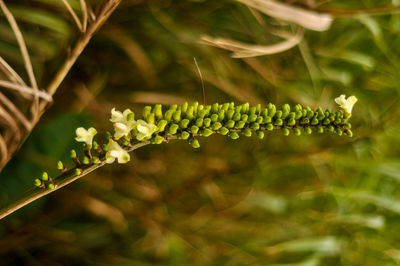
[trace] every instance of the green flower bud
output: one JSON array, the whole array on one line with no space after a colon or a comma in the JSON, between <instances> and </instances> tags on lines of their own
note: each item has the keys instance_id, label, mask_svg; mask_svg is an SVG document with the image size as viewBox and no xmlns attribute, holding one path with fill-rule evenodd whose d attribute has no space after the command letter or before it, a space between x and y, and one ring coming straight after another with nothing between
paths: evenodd
<instances>
[{"instance_id":1,"label":"green flower bud","mask_svg":"<svg viewBox=\"0 0 400 266\"><path fill-rule=\"evenodd\" d=\"M306 125L310 123L309 119L306 117L305 117L301 119L300 124L302 125Z\"/></svg>"},{"instance_id":2,"label":"green flower bud","mask_svg":"<svg viewBox=\"0 0 400 266\"><path fill-rule=\"evenodd\" d=\"M331 133L335 131L335 127L331 125L330 124L327 128L330 133L331 131Z\"/></svg>"},{"instance_id":3,"label":"green flower bud","mask_svg":"<svg viewBox=\"0 0 400 266\"><path fill-rule=\"evenodd\" d=\"M239 137L238 133L236 132L230 132L229 135L230 138L234 140L238 139Z\"/></svg>"},{"instance_id":4,"label":"green flower bud","mask_svg":"<svg viewBox=\"0 0 400 266\"><path fill-rule=\"evenodd\" d=\"M77 167L74 171L74 175L77 176L81 175L82 174L82 170L78 168Z\"/></svg>"},{"instance_id":5,"label":"green flower bud","mask_svg":"<svg viewBox=\"0 0 400 266\"><path fill-rule=\"evenodd\" d=\"M248 121L248 115L246 114L242 114L241 119L241 121L246 122Z\"/></svg>"},{"instance_id":6,"label":"green flower bud","mask_svg":"<svg viewBox=\"0 0 400 266\"><path fill-rule=\"evenodd\" d=\"M153 113L151 113L147 115L146 120L148 123L154 124L155 122L155 114Z\"/></svg>"},{"instance_id":7,"label":"green flower bud","mask_svg":"<svg viewBox=\"0 0 400 266\"><path fill-rule=\"evenodd\" d=\"M302 117L307 117L308 112L307 109L303 109L302 112Z\"/></svg>"},{"instance_id":8,"label":"green flower bud","mask_svg":"<svg viewBox=\"0 0 400 266\"><path fill-rule=\"evenodd\" d=\"M240 113L241 115L242 105L238 105L240 106L236 106L235 109L235 113Z\"/></svg>"},{"instance_id":9,"label":"green flower bud","mask_svg":"<svg viewBox=\"0 0 400 266\"><path fill-rule=\"evenodd\" d=\"M207 137L213 134L214 133L211 129L207 128L206 128L202 130L201 133L202 136Z\"/></svg>"},{"instance_id":10,"label":"green flower bud","mask_svg":"<svg viewBox=\"0 0 400 266\"><path fill-rule=\"evenodd\" d=\"M95 141L93 141L93 149L95 150L99 149L99 144Z\"/></svg>"},{"instance_id":11,"label":"green flower bud","mask_svg":"<svg viewBox=\"0 0 400 266\"><path fill-rule=\"evenodd\" d=\"M47 172L43 172L41 176L41 179L44 181L48 181L49 179L48 173Z\"/></svg>"},{"instance_id":12,"label":"green flower bud","mask_svg":"<svg viewBox=\"0 0 400 266\"><path fill-rule=\"evenodd\" d=\"M50 190L54 190L55 187L54 184L50 183L47 185L47 188Z\"/></svg>"},{"instance_id":13,"label":"green flower bud","mask_svg":"<svg viewBox=\"0 0 400 266\"><path fill-rule=\"evenodd\" d=\"M134 120L135 116L136 115L132 112L130 112L127 116L127 120L130 121Z\"/></svg>"},{"instance_id":14,"label":"green flower bud","mask_svg":"<svg viewBox=\"0 0 400 266\"><path fill-rule=\"evenodd\" d=\"M178 125L174 123L172 124L171 124L168 130L168 134L171 135L172 135L176 134L178 129L179 129L179 125Z\"/></svg>"},{"instance_id":15,"label":"green flower bud","mask_svg":"<svg viewBox=\"0 0 400 266\"><path fill-rule=\"evenodd\" d=\"M256 121L257 119L257 115L255 114L250 114L248 119L249 120L247 121L251 123Z\"/></svg>"},{"instance_id":16,"label":"green flower bud","mask_svg":"<svg viewBox=\"0 0 400 266\"><path fill-rule=\"evenodd\" d=\"M242 107L241 113L244 114L244 113L248 113L249 111L249 103L247 102L243 104Z\"/></svg>"},{"instance_id":17,"label":"green flower bud","mask_svg":"<svg viewBox=\"0 0 400 266\"><path fill-rule=\"evenodd\" d=\"M220 121L220 122L224 120L225 116L225 111L224 110L220 110L218 114L218 121Z\"/></svg>"},{"instance_id":18,"label":"green flower bud","mask_svg":"<svg viewBox=\"0 0 400 266\"><path fill-rule=\"evenodd\" d=\"M264 124L269 123L271 123L272 119L270 116L267 116L263 117L263 122Z\"/></svg>"},{"instance_id":19,"label":"green flower bud","mask_svg":"<svg viewBox=\"0 0 400 266\"><path fill-rule=\"evenodd\" d=\"M235 123L235 128L238 129L242 129L245 125L246 123L243 121L239 121Z\"/></svg>"},{"instance_id":20,"label":"green flower bud","mask_svg":"<svg viewBox=\"0 0 400 266\"><path fill-rule=\"evenodd\" d=\"M312 110L308 110L307 117L308 119L312 119L314 115L314 112Z\"/></svg>"},{"instance_id":21,"label":"green flower bud","mask_svg":"<svg viewBox=\"0 0 400 266\"><path fill-rule=\"evenodd\" d=\"M258 138L261 139L263 139L265 134L264 133L263 131L257 131L257 133L256 133Z\"/></svg>"},{"instance_id":22,"label":"green flower bud","mask_svg":"<svg viewBox=\"0 0 400 266\"><path fill-rule=\"evenodd\" d=\"M272 131L274 128L273 124L272 123L268 123L266 126L266 128L268 131Z\"/></svg>"},{"instance_id":23,"label":"green flower bud","mask_svg":"<svg viewBox=\"0 0 400 266\"><path fill-rule=\"evenodd\" d=\"M122 140L122 142L121 140L122 145L127 146L130 144L130 139L125 136Z\"/></svg>"},{"instance_id":24,"label":"green flower bud","mask_svg":"<svg viewBox=\"0 0 400 266\"><path fill-rule=\"evenodd\" d=\"M42 185L42 181L40 179L36 179L35 178L34 183L36 187L40 187Z\"/></svg>"},{"instance_id":25,"label":"green flower bud","mask_svg":"<svg viewBox=\"0 0 400 266\"><path fill-rule=\"evenodd\" d=\"M224 135L228 134L229 131L230 130L225 127L221 127L218 131L219 134Z\"/></svg>"},{"instance_id":26,"label":"green flower bud","mask_svg":"<svg viewBox=\"0 0 400 266\"><path fill-rule=\"evenodd\" d=\"M224 103L222 106L221 110L226 111L224 112L228 111L229 107L230 107L230 103Z\"/></svg>"},{"instance_id":27,"label":"green flower bud","mask_svg":"<svg viewBox=\"0 0 400 266\"><path fill-rule=\"evenodd\" d=\"M64 170L64 166L62 162L63 161L58 161L57 165L57 169L61 171Z\"/></svg>"},{"instance_id":28,"label":"green flower bud","mask_svg":"<svg viewBox=\"0 0 400 266\"><path fill-rule=\"evenodd\" d=\"M296 112L301 112L302 110L302 106L300 104L296 104L298 105L295 105L294 110Z\"/></svg>"},{"instance_id":29,"label":"green flower bud","mask_svg":"<svg viewBox=\"0 0 400 266\"><path fill-rule=\"evenodd\" d=\"M297 120L303 117L303 113L301 111L297 111L296 113L295 111L295 119L297 119Z\"/></svg>"},{"instance_id":30,"label":"green flower bud","mask_svg":"<svg viewBox=\"0 0 400 266\"><path fill-rule=\"evenodd\" d=\"M268 110L269 109L265 108L261 111L260 115L265 119L268 115Z\"/></svg>"},{"instance_id":31,"label":"green flower bud","mask_svg":"<svg viewBox=\"0 0 400 266\"><path fill-rule=\"evenodd\" d=\"M188 106L186 113L186 118L188 118L190 120L194 118L194 108L191 104L191 106Z\"/></svg>"},{"instance_id":32,"label":"green flower bud","mask_svg":"<svg viewBox=\"0 0 400 266\"><path fill-rule=\"evenodd\" d=\"M319 124L319 120L315 117L311 120L311 125L315 125Z\"/></svg>"},{"instance_id":33,"label":"green flower bud","mask_svg":"<svg viewBox=\"0 0 400 266\"><path fill-rule=\"evenodd\" d=\"M178 111L178 110L174 112L172 116L173 120L177 123L179 123L181 120L181 111Z\"/></svg>"},{"instance_id":34,"label":"green flower bud","mask_svg":"<svg viewBox=\"0 0 400 266\"><path fill-rule=\"evenodd\" d=\"M287 128L282 128L282 132L284 136L289 136L290 132L291 131Z\"/></svg>"},{"instance_id":35,"label":"green flower bud","mask_svg":"<svg viewBox=\"0 0 400 266\"><path fill-rule=\"evenodd\" d=\"M193 125L190 130L192 132L190 133L197 134L199 130L199 127L198 127L194 125Z\"/></svg>"},{"instance_id":36,"label":"green flower bud","mask_svg":"<svg viewBox=\"0 0 400 266\"><path fill-rule=\"evenodd\" d=\"M197 109L197 113L198 113L203 110L204 110L204 105L199 105Z\"/></svg>"},{"instance_id":37,"label":"green flower bud","mask_svg":"<svg viewBox=\"0 0 400 266\"><path fill-rule=\"evenodd\" d=\"M151 113L152 107L150 106L145 106L142 111L142 115L144 119L145 117L145 120L150 113Z\"/></svg>"},{"instance_id":38,"label":"green flower bud","mask_svg":"<svg viewBox=\"0 0 400 266\"><path fill-rule=\"evenodd\" d=\"M267 105L268 112L270 117L274 117L276 113L276 106L274 104L270 103Z\"/></svg>"},{"instance_id":39,"label":"green flower bud","mask_svg":"<svg viewBox=\"0 0 400 266\"><path fill-rule=\"evenodd\" d=\"M70 152L70 158L74 159L77 158L77 155L75 150L73 148Z\"/></svg>"},{"instance_id":40,"label":"green flower bud","mask_svg":"<svg viewBox=\"0 0 400 266\"><path fill-rule=\"evenodd\" d=\"M235 121L231 120L230 120L226 122L224 126L228 128L233 128L235 125Z\"/></svg>"},{"instance_id":41,"label":"green flower bud","mask_svg":"<svg viewBox=\"0 0 400 266\"><path fill-rule=\"evenodd\" d=\"M180 122L181 128L183 128L183 129L187 128L190 122L188 119L184 119Z\"/></svg>"},{"instance_id":42,"label":"green flower bud","mask_svg":"<svg viewBox=\"0 0 400 266\"><path fill-rule=\"evenodd\" d=\"M281 119L276 119L274 124L277 126L282 126L283 124L283 120Z\"/></svg>"},{"instance_id":43,"label":"green flower bud","mask_svg":"<svg viewBox=\"0 0 400 266\"><path fill-rule=\"evenodd\" d=\"M255 106L256 110L256 114L259 114L261 111L261 104L258 104Z\"/></svg>"},{"instance_id":44,"label":"green flower bud","mask_svg":"<svg viewBox=\"0 0 400 266\"><path fill-rule=\"evenodd\" d=\"M90 162L89 158L86 156L84 156L82 160L82 163L86 165L88 165Z\"/></svg>"},{"instance_id":45,"label":"green flower bud","mask_svg":"<svg viewBox=\"0 0 400 266\"><path fill-rule=\"evenodd\" d=\"M231 109L227 111L226 114L226 118L227 120L231 120L235 112L233 109Z\"/></svg>"},{"instance_id":46,"label":"green flower bud","mask_svg":"<svg viewBox=\"0 0 400 266\"><path fill-rule=\"evenodd\" d=\"M197 119L195 124L197 125L195 126L202 127L203 126L203 122L204 122L202 118L199 118Z\"/></svg>"},{"instance_id":47,"label":"green flower bud","mask_svg":"<svg viewBox=\"0 0 400 266\"><path fill-rule=\"evenodd\" d=\"M296 113L294 112L290 112L286 118L287 119L295 119L296 115Z\"/></svg>"},{"instance_id":48,"label":"green flower bud","mask_svg":"<svg viewBox=\"0 0 400 266\"><path fill-rule=\"evenodd\" d=\"M291 105L285 104L282 106L282 118L285 119L289 114L291 109L290 106Z\"/></svg>"},{"instance_id":49,"label":"green flower bud","mask_svg":"<svg viewBox=\"0 0 400 266\"><path fill-rule=\"evenodd\" d=\"M329 125L331 121L330 120L329 118L325 118L322 123L324 125Z\"/></svg>"},{"instance_id":50,"label":"green flower bud","mask_svg":"<svg viewBox=\"0 0 400 266\"><path fill-rule=\"evenodd\" d=\"M207 111L203 109L203 110L198 111L198 113L197 117L202 118L203 118L207 115Z\"/></svg>"},{"instance_id":51,"label":"green flower bud","mask_svg":"<svg viewBox=\"0 0 400 266\"><path fill-rule=\"evenodd\" d=\"M211 121L211 119L209 118L205 118L204 121L204 123L203 123L205 127L210 127Z\"/></svg>"},{"instance_id":52,"label":"green flower bud","mask_svg":"<svg viewBox=\"0 0 400 266\"><path fill-rule=\"evenodd\" d=\"M289 121L287 123L288 126L294 126L296 124L296 120L293 118L289 119Z\"/></svg>"},{"instance_id":53,"label":"green flower bud","mask_svg":"<svg viewBox=\"0 0 400 266\"><path fill-rule=\"evenodd\" d=\"M251 124L251 128L254 130L258 130L260 127L261 126L257 123L255 122Z\"/></svg>"},{"instance_id":54,"label":"green flower bud","mask_svg":"<svg viewBox=\"0 0 400 266\"><path fill-rule=\"evenodd\" d=\"M188 102L184 102L181 106L181 109L182 113L186 113L188 108Z\"/></svg>"},{"instance_id":55,"label":"green flower bud","mask_svg":"<svg viewBox=\"0 0 400 266\"><path fill-rule=\"evenodd\" d=\"M252 106L254 107L250 107L249 111L248 115L249 113L249 116L256 114L256 107Z\"/></svg>"},{"instance_id":56,"label":"green flower bud","mask_svg":"<svg viewBox=\"0 0 400 266\"><path fill-rule=\"evenodd\" d=\"M338 128L337 127L336 132L339 136L342 136L343 132L340 128Z\"/></svg>"},{"instance_id":57,"label":"green flower bud","mask_svg":"<svg viewBox=\"0 0 400 266\"><path fill-rule=\"evenodd\" d=\"M350 129L346 129L348 130L345 130L345 135L349 136L347 137L352 137L353 135L352 131Z\"/></svg>"},{"instance_id":58,"label":"green flower bud","mask_svg":"<svg viewBox=\"0 0 400 266\"><path fill-rule=\"evenodd\" d=\"M231 120L238 121L241 119L241 114L238 112L234 113L234 114L232 118L233 119Z\"/></svg>"},{"instance_id":59,"label":"green flower bud","mask_svg":"<svg viewBox=\"0 0 400 266\"><path fill-rule=\"evenodd\" d=\"M189 133L186 131L182 131L180 135L180 139L186 140L190 137L190 133Z\"/></svg>"},{"instance_id":60,"label":"green flower bud","mask_svg":"<svg viewBox=\"0 0 400 266\"><path fill-rule=\"evenodd\" d=\"M101 161L100 160L98 157L94 156L94 158L93 156L91 160L93 164L97 164Z\"/></svg>"},{"instance_id":61,"label":"green flower bud","mask_svg":"<svg viewBox=\"0 0 400 266\"><path fill-rule=\"evenodd\" d=\"M198 107L199 103L197 102L195 102L192 104L193 108L194 114L197 114Z\"/></svg>"},{"instance_id":62,"label":"green flower bud","mask_svg":"<svg viewBox=\"0 0 400 266\"><path fill-rule=\"evenodd\" d=\"M211 108L211 112L214 113L218 113L219 109L219 104L218 103L214 103Z\"/></svg>"},{"instance_id":63,"label":"green flower bud","mask_svg":"<svg viewBox=\"0 0 400 266\"><path fill-rule=\"evenodd\" d=\"M158 132L162 132L164 131L166 126L168 123L166 120L163 119L161 120L157 123L158 131Z\"/></svg>"},{"instance_id":64,"label":"green flower bud","mask_svg":"<svg viewBox=\"0 0 400 266\"><path fill-rule=\"evenodd\" d=\"M152 143L155 144L162 144L164 141L164 137L160 136L161 135L157 135L153 138Z\"/></svg>"},{"instance_id":65,"label":"green flower bud","mask_svg":"<svg viewBox=\"0 0 400 266\"><path fill-rule=\"evenodd\" d=\"M347 129L351 129L351 124L349 123L345 123L344 122L343 127Z\"/></svg>"},{"instance_id":66,"label":"green flower bud","mask_svg":"<svg viewBox=\"0 0 400 266\"><path fill-rule=\"evenodd\" d=\"M170 106L169 110L176 111L178 108L177 104L174 104Z\"/></svg>"},{"instance_id":67,"label":"green flower bud","mask_svg":"<svg viewBox=\"0 0 400 266\"><path fill-rule=\"evenodd\" d=\"M301 134L301 130L298 128L293 128L293 132L296 136L300 136Z\"/></svg>"},{"instance_id":68,"label":"green flower bud","mask_svg":"<svg viewBox=\"0 0 400 266\"><path fill-rule=\"evenodd\" d=\"M112 137L112 135L108 130L105 134L105 136L106 140L110 140Z\"/></svg>"},{"instance_id":69,"label":"green flower bud","mask_svg":"<svg viewBox=\"0 0 400 266\"><path fill-rule=\"evenodd\" d=\"M310 135L312 133L312 129L309 127L305 127L304 130L305 134Z\"/></svg>"},{"instance_id":70,"label":"green flower bud","mask_svg":"<svg viewBox=\"0 0 400 266\"><path fill-rule=\"evenodd\" d=\"M322 126L318 126L317 128L317 132L321 134L324 132L324 128Z\"/></svg>"},{"instance_id":71,"label":"green flower bud","mask_svg":"<svg viewBox=\"0 0 400 266\"><path fill-rule=\"evenodd\" d=\"M212 114L211 117L211 121L215 122L219 121L219 115L217 114Z\"/></svg>"},{"instance_id":72,"label":"green flower bud","mask_svg":"<svg viewBox=\"0 0 400 266\"><path fill-rule=\"evenodd\" d=\"M247 137L251 137L252 133L252 132L249 128L245 128L242 132L243 135Z\"/></svg>"},{"instance_id":73,"label":"green flower bud","mask_svg":"<svg viewBox=\"0 0 400 266\"><path fill-rule=\"evenodd\" d=\"M223 125L219 122L214 122L212 125L212 129L215 130L217 130L221 128L222 126Z\"/></svg>"},{"instance_id":74,"label":"green flower bud","mask_svg":"<svg viewBox=\"0 0 400 266\"><path fill-rule=\"evenodd\" d=\"M200 146L199 141L197 139L193 139L191 142L192 147L195 148L199 148Z\"/></svg>"},{"instance_id":75,"label":"green flower bud","mask_svg":"<svg viewBox=\"0 0 400 266\"><path fill-rule=\"evenodd\" d=\"M160 104L156 104L155 106L154 104L153 112L155 116L157 119L158 120L162 119L162 105Z\"/></svg>"},{"instance_id":76,"label":"green flower bud","mask_svg":"<svg viewBox=\"0 0 400 266\"><path fill-rule=\"evenodd\" d=\"M263 117L262 116L258 116L256 120L257 123L262 124L263 122Z\"/></svg>"},{"instance_id":77,"label":"green flower bud","mask_svg":"<svg viewBox=\"0 0 400 266\"><path fill-rule=\"evenodd\" d=\"M170 122L175 111L170 109L166 111L164 115L164 119L168 122Z\"/></svg>"},{"instance_id":78,"label":"green flower bud","mask_svg":"<svg viewBox=\"0 0 400 266\"><path fill-rule=\"evenodd\" d=\"M279 110L277 111L276 112L274 118L278 119L282 117L282 112L283 111Z\"/></svg>"}]
</instances>

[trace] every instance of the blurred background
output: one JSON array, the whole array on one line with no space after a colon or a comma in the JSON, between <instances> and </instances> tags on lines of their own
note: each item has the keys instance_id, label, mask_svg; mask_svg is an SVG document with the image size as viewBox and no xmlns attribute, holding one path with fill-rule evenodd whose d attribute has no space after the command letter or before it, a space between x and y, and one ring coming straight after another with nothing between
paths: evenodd
<instances>
[{"instance_id":1,"label":"blurred background","mask_svg":"<svg viewBox=\"0 0 400 266\"><path fill-rule=\"evenodd\" d=\"M203 100L199 68L204 83L206 103L222 102L275 104L293 103L335 109L334 99L341 94L356 95L359 100L352 112L353 138L327 134L285 138L280 132L267 133L264 140L243 137L235 141L220 135L200 140L201 148L195 150L186 143L177 141L162 145L146 146L134 152L132 161L126 165L109 165L35 202L0 221L0 265L328 265L398 265L400 261L400 122L399 118L400 59L400 0L370 0L353 1L335 0L295 0L279 1L287 6L330 15L333 23L325 29L316 32L293 22L287 22L232 0L123 0L112 16L91 41L55 95L53 103L18 153L0 174L0 204L4 203L28 189L44 169L55 175L57 160L68 160L69 150L74 147L74 132L77 126L95 126L100 133L112 129L109 120L111 108L130 108L138 113L144 105L158 103L169 105ZM39 84L43 87L50 82L79 36L79 31L60 0L15 0L6 2L24 34ZM0 28L0 53L19 73L23 73L23 63L9 26L1 13ZM247 58L232 58L232 43L238 42L259 46L245 47ZM292 43L282 50L272 46L283 42ZM78 0L69 2L78 12L80 7ZM102 4L101 0L88 2L94 7ZM265 55L257 54L261 48Z\"/></svg>"}]
</instances>

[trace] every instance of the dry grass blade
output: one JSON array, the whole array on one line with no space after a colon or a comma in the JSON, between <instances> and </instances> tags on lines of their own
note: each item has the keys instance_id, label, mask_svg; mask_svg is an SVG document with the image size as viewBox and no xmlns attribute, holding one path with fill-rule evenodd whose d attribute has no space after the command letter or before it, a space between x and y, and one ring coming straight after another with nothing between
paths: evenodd
<instances>
[{"instance_id":1,"label":"dry grass blade","mask_svg":"<svg viewBox=\"0 0 400 266\"><path fill-rule=\"evenodd\" d=\"M70 14L75 22L78 28L82 33L83 31L83 27L81 21L80 22L79 18L76 13L70 5L67 0L62 0L63 3L67 10Z\"/></svg>"},{"instance_id":2,"label":"dry grass blade","mask_svg":"<svg viewBox=\"0 0 400 266\"><path fill-rule=\"evenodd\" d=\"M328 29L331 25L332 19L331 15L327 14L318 14L318 13L292 6L287 4L274 1L270 0L235 0L248 6L256 9L274 18L295 23L307 29L318 31L324 31Z\"/></svg>"},{"instance_id":3,"label":"dry grass blade","mask_svg":"<svg viewBox=\"0 0 400 266\"><path fill-rule=\"evenodd\" d=\"M80 0L82 16L82 29L84 33L87 29L88 19L88 12L87 5L85 0Z\"/></svg>"},{"instance_id":4,"label":"dry grass blade","mask_svg":"<svg viewBox=\"0 0 400 266\"><path fill-rule=\"evenodd\" d=\"M0 134L0 156L1 154L0 160L0 164L3 164L6 160L8 152L7 150L7 146L3 137Z\"/></svg>"},{"instance_id":5,"label":"dry grass blade","mask_svg":"<svg viewBox=\"0 0 400 266\"><path fill-rule=\"evenodd\" d=\"M23 80L14 70L0 55L0 67L3 72L10 80L11 81L17 83L21 85L26 86L26 84Z\"/></svg>"},{"instance_id":6,"label":"dry grass blade","mask_svg":"<svg viewBox=\"0 0 400 266\"><path fill-rule=\"evenodd\" d=\"M0 6L8 21L13 31L20 49L25 65L26 70L32 87L35 91L39 91L32 65L28 51L22 34L12 14L9 10L5 4L3 0L0 0ZM34 105L38 108L38 104L39 100L37 96L35 96L35 101Z\"/></svg>"},{"instance_id":7,"label":"dry grass blade","mask_svg":"<svg viewBox=\"0 0 400 266\"><path fill-rule=\"evenodd\" d=\"M0 80L0 87L2 87L17 91L23 94L33 95L33 96L41 98L47 101L47 102L51 102L52 101L52 97L48 94L42 91L36 91L29 87L20 85L10 82L2 80Z\"/></svg>"},{"instance_id":8,"label":"dry grass blade","mask_svg":"<svg viewBox=\"0 0 400 266\"><path fill-rule=\"evenodd\" d=\"M304 31L301 27L296 34L291 36L287 40L277 44L265 46L259 45L253 45L244 43L229 39L223 38L213 38L209 36L203 36L201 39L203 43L224 49L229 50L234 52L232 57L237 58L242 58L259 56L278 53L283 52L292 48L299 44L303 37Z\"/></svg>"},{"instance_id":9,"label":"dry grass blade","mask_svg":"<svg viewBox=\"0 0 400 266\"><path fill-rule=\"evenodd\" d=\"M31 124L30 122L25 116L18 108L18 107L13 104L4 94L0 92L0 103L7 107L21 122L27 130L30 130L31 128Z\"/></svg>"}]
</instances>

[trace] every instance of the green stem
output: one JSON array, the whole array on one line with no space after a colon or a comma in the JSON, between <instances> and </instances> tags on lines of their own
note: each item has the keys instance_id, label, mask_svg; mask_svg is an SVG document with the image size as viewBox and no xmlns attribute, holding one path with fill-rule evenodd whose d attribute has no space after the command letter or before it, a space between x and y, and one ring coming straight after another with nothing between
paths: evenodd
<instances>
[{"instance_id":1,"label":"green stem","mask_svg":"<svg viewBox=\"0 0 400 266\"><path fill-rule=\"evenodd\" d=\"M21 195L5 204L0 210L0 220L16 211L34 201L63 187L75 181L97 169L107 164L103 161L98 164L89 166L85 168L82 168L82 173L79 175L75 175L75 168L63 173L54 179L55 188L52 190L49 189L36 187L27 191ZM144 146L149 144L149 141L145 141L133 145L128 151L130 152Z\"/></svg>"}]
</instances>

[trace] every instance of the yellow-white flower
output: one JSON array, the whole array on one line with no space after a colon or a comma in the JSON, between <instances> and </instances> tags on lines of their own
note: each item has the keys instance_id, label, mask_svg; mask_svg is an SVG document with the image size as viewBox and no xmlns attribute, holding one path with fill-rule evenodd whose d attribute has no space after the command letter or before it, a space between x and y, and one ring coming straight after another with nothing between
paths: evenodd
<instances>
[{"instance_id":1,"label":"yellow-white flower","mask_svg":"<svg viewBox=\"0 0 400 266\"><path fill-rule=\"evenodd\" d=\"M147 123L146 121L140 119L140 120L137 121L136 128L138 132L136 136L137 140L139 140L140 141L151 137L154 132L157 131L158 127L155 125L151 123Z\"/></svg>"},{"instance_id":2,"label":"yellow-white flower","mask_svg":"<svg viewBox=\"0 0 400 266\"><path fill-rule=\"evenodd\" d=\"M130 157L129 153L125 150L116 142L111 139L110 138L109 142L106 147L107 151L106 156L106 163L112 164L117 158L118 163L123 164L123 163L127 163L130 159Z\"/></svg>"},{"instance_id":3,"label":"yellow-white flower","mask_svg":"<svg viewBox=\"0 0 400 266\"><path fill-rule=\"evenodd\" d=\"M119 110L118 112L114 107L111 111L111 116L110 121L115 123L113 124L115 132L114 134L114 138L118 140L120 138L124 136L127 136L136 126L136 122L134 119L134 114L130 109L126 109L122 114Z\"/></svg>"},{"instance_id":4,"label":"yellow-white flower","mask_svg":"<svg viewBox=\"0 0 400 266\"><path fill-rule=\"evenodd\" d=\"M92 127L87 130L85 128L81 127L80 127L76 129L76 136L78 136L74 139L79 142L83 142L87 144L88 146L92 146L93 139L96 134L97 134L97 130L96 129Z\"/></svg>"},{"instance_id":5,"label":"yellow-white flower","mask_svg":"<svg viewBox=\"0 0 400 266\"><path fill-rule=\"evenodd\" d=\"M352 110L352 109L354 105L358 100L355 96L351 96L346 99L346 96L344 95L340 95L339 97L335 98L335 101L346 113L351 114Z\"/></svg>"}]
</instances>

